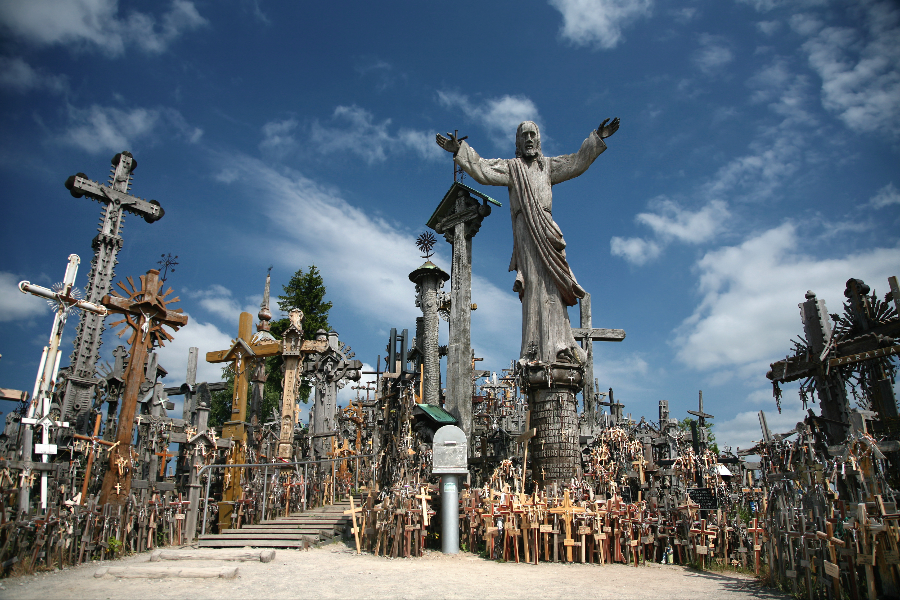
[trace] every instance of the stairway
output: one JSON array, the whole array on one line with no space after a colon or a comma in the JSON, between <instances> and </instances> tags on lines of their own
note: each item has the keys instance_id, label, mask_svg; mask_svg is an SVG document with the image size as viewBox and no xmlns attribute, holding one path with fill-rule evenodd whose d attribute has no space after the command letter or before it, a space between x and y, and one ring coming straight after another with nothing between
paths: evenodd
<instances>
[{"instance_id":1,"label":"stairway","mask_svg":"<svg viewBox=\"0 0 900 600\"><path fill-rule=\"evenodd\" d=\"M322 543L342 534L350 529L350 517L342 513L350 508L350 500L339 500L334 504L320 507L299 513L268 519L257 524L246 525L240 529L225 530L219 534L199 535L198 547L215 548L242 547L246 546L270 548L305 548ZM353 501L358 505L357 498Z\"/></svg>"}]
</instances>

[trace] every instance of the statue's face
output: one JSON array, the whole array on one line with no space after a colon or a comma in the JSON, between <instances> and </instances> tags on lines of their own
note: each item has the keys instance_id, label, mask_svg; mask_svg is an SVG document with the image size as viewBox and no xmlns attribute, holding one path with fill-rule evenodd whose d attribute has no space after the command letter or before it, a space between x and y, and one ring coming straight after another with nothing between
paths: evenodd
<instances>
[{"instance_id":1,"label":"statue's face","mask_svg":"<svg viewBox=\"0 0 900 600\"><path fill-rule=\"evenodd\" d=\"M517 143L521 155L527 158L533 158L539 155L540 151L540 136L538 128L533 122L528 121L521 124L517 133Z\"/></svg>"}]
</instances>

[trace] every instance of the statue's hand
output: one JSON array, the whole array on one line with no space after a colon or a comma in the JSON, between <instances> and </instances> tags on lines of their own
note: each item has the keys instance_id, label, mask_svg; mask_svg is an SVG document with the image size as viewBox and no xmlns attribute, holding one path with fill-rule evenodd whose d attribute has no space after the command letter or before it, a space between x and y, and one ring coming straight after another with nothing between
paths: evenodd
<instances>
[{"instance_id":1,"label":"statue's hand","mask_svg":"<svg viewBox=\"0 0 900 600\"><path fill-rule=\"evenodd\" d=\"M447 133L448 138L438 134L436 136L436 142L440 147L449 152L453 153L454 157L457 154L461 146L461 142L467 138L468 136L458 137L458 131L455 133Z\"/></svg>"},{"instance_id":2,"label":"statue's hand","mask_svg":"<svg viewBox=\"0 0 900 600\"><path fill-rule=\"evenodd\" d=\"M608 118L603 121L597 129L597 133L602 140L613 135L619 128L620 121L618 117L615 117L612 121Z\"/></svg>"}]
</instances>

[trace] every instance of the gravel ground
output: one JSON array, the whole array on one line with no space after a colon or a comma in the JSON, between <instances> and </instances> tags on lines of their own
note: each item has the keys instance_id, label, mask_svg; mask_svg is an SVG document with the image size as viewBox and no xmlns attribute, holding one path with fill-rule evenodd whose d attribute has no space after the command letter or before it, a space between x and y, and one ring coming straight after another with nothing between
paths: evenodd
<instances>
[{"instance_id":1,"label":"gravel ground","mask_svg":"<svg viewBox=\"0 0 900 600\"><path fill-rule=\"evenodd\" d=\"M678 566L652 564L638 568L621 565L542 564L534 565L489 561L469 553L453 555L431 552L418 559L388 559L368 554L358 555L341 542L305 551L277 550L273 562L171 561L149 563L149 552L110 562L90 563L60 571L0 580L0 598L19 599L75 599L148 600L152 598L231 599L252 598L371 598L375 599L418 598L427 599L444 598L485 599L498 598L587 599L591 598L642 599L785 599L789 597L760 586L753 578L733 573L702 572ZM100 566L157 567L209 567L238 566L238 577L234 579L123 579L111 577L94 578Z\"/></svg>"}]
</instances>

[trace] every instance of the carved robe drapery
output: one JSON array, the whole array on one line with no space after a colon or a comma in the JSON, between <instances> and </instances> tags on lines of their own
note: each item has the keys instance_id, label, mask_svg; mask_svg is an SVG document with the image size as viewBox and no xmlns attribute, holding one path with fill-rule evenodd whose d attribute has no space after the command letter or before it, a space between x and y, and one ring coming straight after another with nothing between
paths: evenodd
<instances>
[{"instance_id":1,"label":"carved robe drapery","mask_svg":"<svg viewBox=\"0 0 900 600\"><path fill-rule=\"evenodd\" d=\"M552 218L552 185L580 176L607 147L595 130L584 142L577 153L549 158L541 156L531 159L483 159L464 141L453 160L480 185L508 186L514 242L514 246L509 270L517 273L513 288L519 295L522 305L522 335L520 356L549 363L557 361L584 363L585 354L575 341L571 331L567 309L586 293L577 282L566 260L565 243L560 229ZM530 353L531 347L536 347L536 356Z\"/></svg>"}]
</instances>

